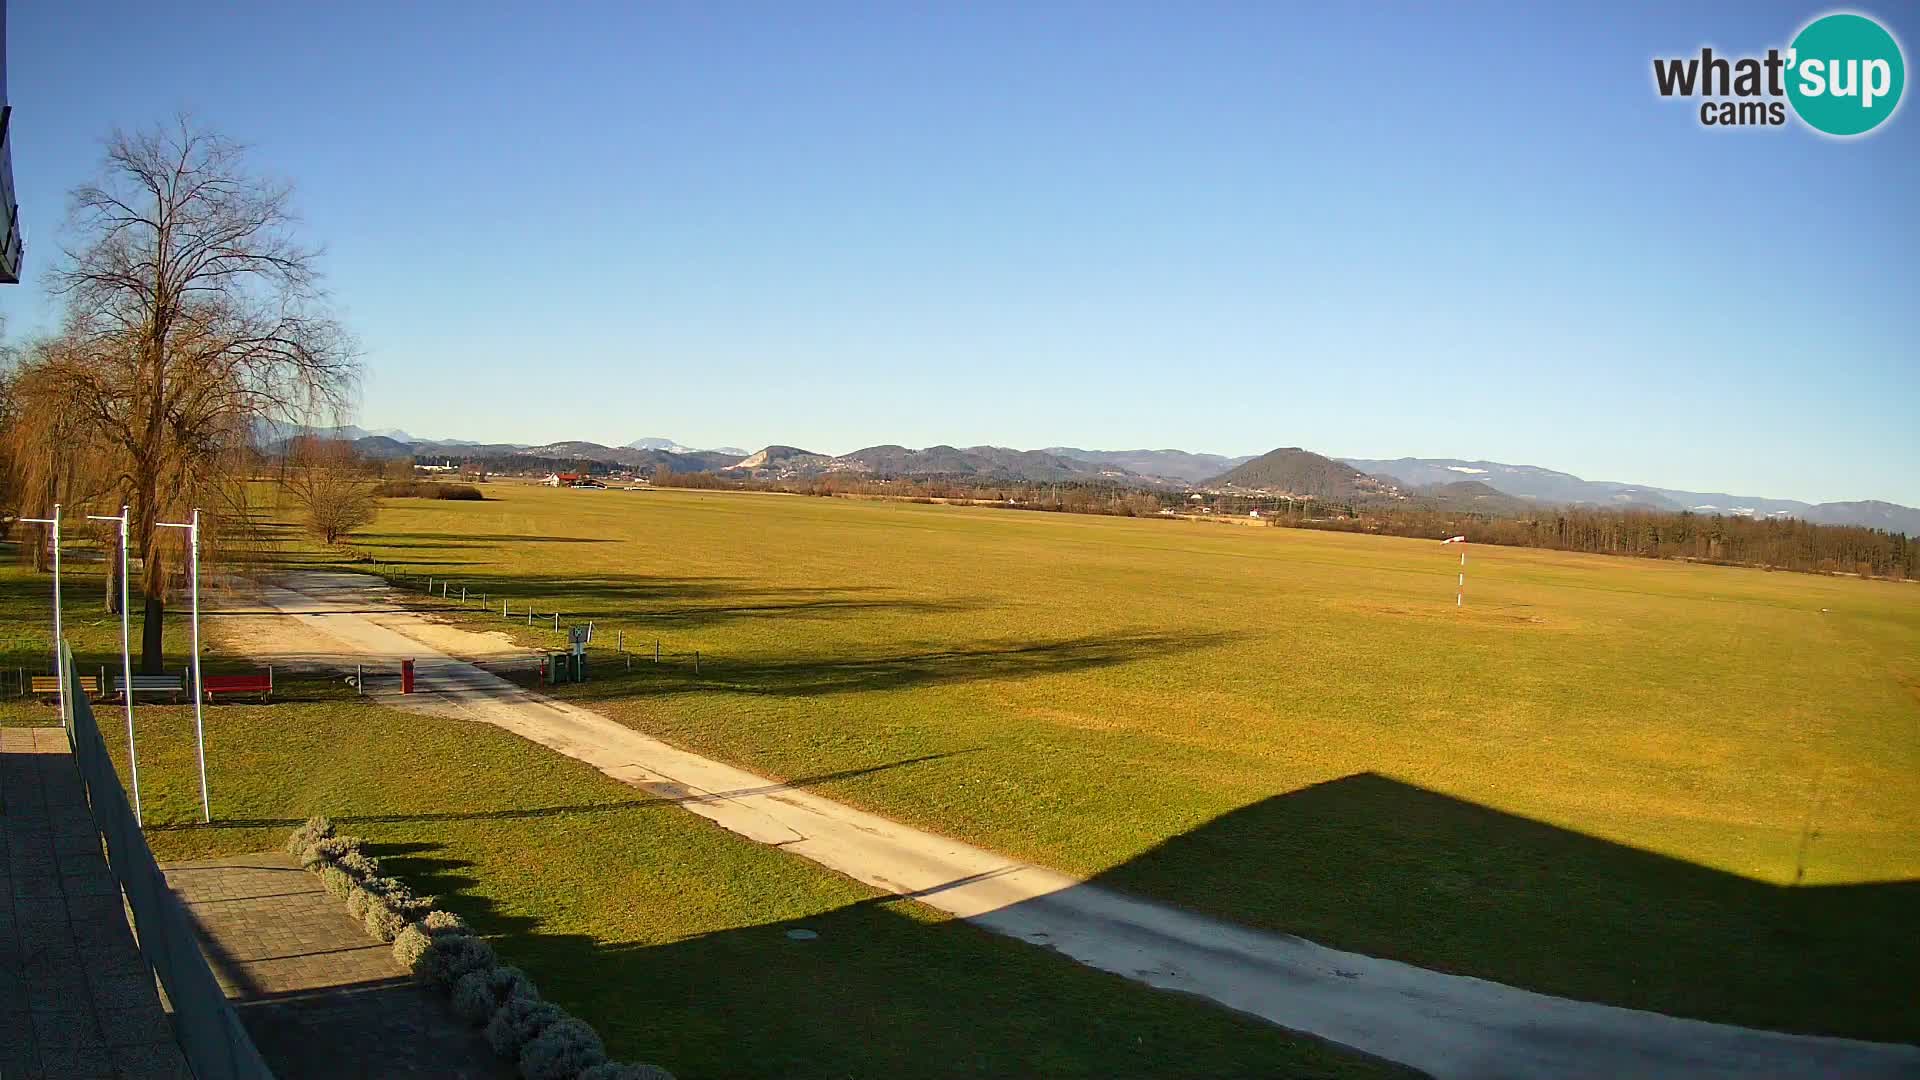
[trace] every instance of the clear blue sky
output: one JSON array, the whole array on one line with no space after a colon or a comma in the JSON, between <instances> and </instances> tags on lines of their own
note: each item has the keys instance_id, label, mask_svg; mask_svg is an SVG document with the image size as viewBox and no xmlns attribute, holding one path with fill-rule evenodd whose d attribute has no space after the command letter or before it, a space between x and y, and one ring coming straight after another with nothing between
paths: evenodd
<instances>
[{"instance_id":1,"label":"clear blue sky","mask_svg":"<svg viewBox=\"0 0 1920 1080\"><path fill-rule=\"evenodd\" d=\"M95 168L103 135L189 108L298 185L300 206L369 369L359 421L431 436L530 441L668 436L696 445L788 443L835 453L878 442L1181 448L1243 454L1290 444L1350 456L1454 456L1546 465L1597 478L1810 500L1879 498L1920 505L1920 114L1910 102L1875 136L1842 144L1803 129L1705 131L1690 105L1654 95L1650 58L1782 46L1822 5L1462 7L1421 13L1290 10L1279 4L469 4L113 4L14 0L8 38L16 178L31 243L28 283L0 295L13 339L51 327L56 314L38 275L57 254L65 191ZM1920 16L1910 5L1865 6L1897 33L1914 63Z\"/></svg>"}]
</instances>

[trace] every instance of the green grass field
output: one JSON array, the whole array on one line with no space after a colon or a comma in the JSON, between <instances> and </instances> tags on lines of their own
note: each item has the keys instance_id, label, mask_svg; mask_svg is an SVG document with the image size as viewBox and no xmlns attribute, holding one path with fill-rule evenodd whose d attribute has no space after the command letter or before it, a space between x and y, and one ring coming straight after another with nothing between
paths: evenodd
<instances>
[{"instance_id":1,"label":"green grass field","mask_svg":"<svg viewBox=\"0 0 1920 1080\"><path fill-rule=\"evenodd\" d=\"M333 682L285 681L274 705L224 704L205 710L214 825L200 826L191 707L141 705L138 714L142 791L149 842L161 860L278 849L290 828L313 812L333 813L344 830L372 838L388 867L487 934L505 959L529 971L544 994L594 1024L616 1056L662 1063L684 1080L746 1076L816 1077L1208 1076L1366 1078L1408 1074L1189 998L1157 992L888 896L790 855L751 843L530 742L490 727L404 713L369 704ZM0 566L0 624L8 628L0 660L27 665L44 646L47 578ZM69 594L69 632L83 653L117 647L117 621L94 627L96 593ZM118 706L102 704L97 720L124 778L125 741ZM50 706L0 700L0 723L55 723ZM70 581L99 584L97 573L79 565ZM798 927L819 935L803 943L785 935Z\"/></svg>"},{"instance_id":2,"label":"green grass field","mask_svg":"<svg viewBox=\"0 0 1920 1080\"><path fill-rule=\"evenodd\" d=\"M1731 1022L1883 1039L1920 1039L1920 1014L1906 981L1920 960L1910 921L1920 886L1920 590L1910 585L1499 548L1470 550L1466 610L1452 607L1458 548L1401 539L892 503L713 493L559 491L494 483L486 503L394 501L358 542L387 572L448 577L492 598L597 620L602 646L622 630L649 655L629 676L597 649L600 679L563 692L667 740L786 779L822 777L822 793L1134 891L1331 944L1563 994ZM475 612L448 614L552 646L560 636Z\"/></svg>"}]
</instances>

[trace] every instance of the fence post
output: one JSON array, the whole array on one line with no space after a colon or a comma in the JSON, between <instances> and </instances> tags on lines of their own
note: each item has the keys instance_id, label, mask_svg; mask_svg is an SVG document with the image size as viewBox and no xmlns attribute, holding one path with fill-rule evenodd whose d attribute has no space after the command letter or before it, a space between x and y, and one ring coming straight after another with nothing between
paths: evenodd
<instances>
[{"instance_id":1,"label":"fence post","mask_svg":"<svg viewBox=\"0 0 1920 1080\"><path fill-rule=\"evenodd\" d=\"M696 676L699 674L700 666L700 654L698 650L694 650L694 672Z\"/></svg>"},{"instance_id":2,"label":"fence post","mask_svg":"<svg viewBox=\"0 0 1920 1080\"><path fill-rule=\"evenodd\" d=\"M503 606L502 613L503 619L509 617L509 607L510 601L506 599L503 599Z\"/></svg>"},{"instance_id":3,"label":"fence post","mask_svg":"<svg viewBox=\"0 0 1920 1080\"><path fill-rule=\"evenodd\" d=\"M358 696L365 696L363 666L356 663L356 671L355 682Z\"/></svg>"},{"instance_id":4,"label":"fence post","mask_svg":"<svg viewBox=\"0 0 1920 1080\"><path fill-rule=\"evenodd\" d=\"M661 649L659 640L656 639L654 654L654 661L656 664L660 663L661 657Z\"/></svg>"},{"instance_id":5,"label":"fence post","mask_svg":"<svg viewBox=\"0 0 1920 1080\"><path fill-rule=\"evenodd\" d=\"M617 638L616 651L624 654L624 629L622 628L617 631Z\"/></svg>"},{"instance_id":6,"label":"fence post","mask_svg":"<svg viewBox=\"0 0 1920 1080\"><path fill-rule=\"evenodd\" d=\"M463 604L467 601L467 587L463 585L462 589L461 600Z\"/></svg>"},{"instance_id":7,"label":"fence post","mask_svg":"<svg viewBox=\"0 0 1920 1080\"><path fill-rule=\"evenodd\" d=\"M553 628L555 631L559 630L560 613L556 611L553 616Z\"/></svg>"},{"instance_id":8,"label":"fence post","mask_svg":"<svg viewBox=\"0 0 1920 1080\"><path fill-rule=\"evenodd\" d=\"M533 617L533 606L530 601L526 613L526 620L528 626L532 625Z\"/></svg>"}]
</instances>

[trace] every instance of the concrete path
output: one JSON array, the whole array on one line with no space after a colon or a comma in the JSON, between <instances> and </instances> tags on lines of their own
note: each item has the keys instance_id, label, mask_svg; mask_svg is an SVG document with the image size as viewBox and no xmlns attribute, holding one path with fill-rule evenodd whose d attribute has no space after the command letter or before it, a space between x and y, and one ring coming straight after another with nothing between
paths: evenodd
<instances>
[{"instance_id":1,"label":"concrete path","mask_svg":"<svg viewBox=\"0 0 1920 1080\"><path fill-rule=\"evenodd\" d=\"M65 1080L69 1078L192 1080L152 976L144 964L127 920L119 885L108 865L63 728L0 728L0 1076L8 1080Z\"/></svg>"},{"instance_id":2,"label":"concrete path","mask_svg":"<svg viewBox=\"0 0 1920 1080\"><path fill-rule=\"evenodd\" d=\"M162 864L169 885L189 913L216 976L264 1059L279 1080L361 1077L509 1078L516 1071L493 1055L478 1033L459 1021L442 998L415 985L393 957L390 946L376 941L348 915L344 902L326 893L316 878L280 852Z\"/></svg>"},{"instance_id":3,"label":"concrete path","mask_svg":"<svg viewBox=\"0 0 1920 1080\"><path fill-rule=\"evenodd\" d=\"M308 651L385 664L415 657L423 693L387 703L496 725L587 763L628 784L668 798L734 832L998 931L1153 986L1195 994L1274 1022L1447 1078L1688 1077L1920 1077L1920 1048L1758 1031L1552 997L1478 979L1448 975L1221 922L1082 883L1068 876L896 823L680 750L584 709L539 697L423 642L451 644L459 632L381 603L384 585L360 574L307 574L265 592L266 606L299 620ZM490 651L498 648L493 635L475 635Z\"/></svg>"}]
</instances>

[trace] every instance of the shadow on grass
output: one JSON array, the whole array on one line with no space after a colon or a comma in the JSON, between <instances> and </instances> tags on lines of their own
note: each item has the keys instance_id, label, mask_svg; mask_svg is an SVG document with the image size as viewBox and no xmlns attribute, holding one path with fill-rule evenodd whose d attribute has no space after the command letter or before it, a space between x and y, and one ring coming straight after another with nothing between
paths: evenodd
<instances>
[{"instance_id":1,"label":"shadow on grass","mask_svg":"<svg viewBox=\"0 0 1920 1080\"><path fill-rule=\"evenodd\" d=\"M1920 1034L1910 979L1920 960L1909 917L1920 903L1920 882L1821 888L1773 886L1516 817L1373 774L1359 774L1236 809L1095 878L1088 886L1138 893L1370 953L1574 997L1741 1025L1897 1042ZM794 919L648 945L548 934L479 906L461 909L510 960L533 973L547 995L591 1020L618 1054L662 1062L686 1079L708 1076L1157 1076L1384 1075L1392 1070L1179 995L1157 993L959 921L935 921L900 898L883 896ZM1578 1018L1516 1033L1579 1057ZM1789 1048L1761 1049L1784 1074L1807 1072ZM1667 1069L1693 1051L1676 1043L1648 1059ZM1489 1075L1511 1064L1500 1045L1487 1046ZM459 889L459 876L443 872L432 887ZM1634 1060L1641 1048L1628 1044L1606 1060Z\"/></svg>"},{"instance_id":2,"label":"shadow on grass","mask_svg":"<svg viewBox=\"0 0 1920 1080\"><path fill-rule=\"evenodd\" d=\"M308 565L307 569L385 577L394 588L393 599L412 610L441 614L495 615L504 601L521 617L529 605L542 615L560 611L566 621L616 623L643 632L649 629L682 631L741 618L833 618L844 614L878 612L918 614L964 613L984 609L988 603L976 598L922 599L880 586L759 586L737 577L675 577L640 575L576 575L476 573L449 578L439 571L454 563L413 561L404 565L431 571L435 584L447 579L452 597L464 588L472 600L463 604L424 590L428 579L418 574L398 581L386 570L403 564L382 560L378 576L365 564ZM323 600L335 595L350 604L363 596L360 582L331 585L321 580L303 581L301 590ZM487 596L485 608L477 598Z\"/></svg>"},{"instance_id":3,"label":"shadow on grass","mask_svg":"<svg viewBox=\"0 0 1920 1080\"><path fill-rule=\"evenodd\" d=\"M544 996L593 1024L613 1057L662 1064L683 1080L743 1077L1226 1077L1383 1077L1403 1073L1192 999L1153 991L960 921L932 919L900 897L874 897L796 919L746 926L660 943L601 940L588 935L542 932L538 923L468 891L475 881L458 859L382 854L384 865L490 938L504 961L526 969ZM645 818L628 818L626 827L646 828Z\"/></svg>"},{"instance_id":4,"label":"shadow on grass","mask_svg":"<svg viewBox=\"0 0 1920 1080\"><path fill-rule=\"evenodd\" d=\"M705 656L696 675L685 656L676 655L658 666L639 654L630 673L603 650L589 661L589 682L560 688L565 699L586 702L656 694L728 692L780 696L810 696L859 691L909 689L928 685L1035 678L1110 667L1213 647L1237 639L1235 634L1214 632L1139 632L1048 641L978 642L948 648L852 655L846 653L773 659Z\"/></svg>"},{"instance_id":5,"label":"shadow on grass","mask_svg":"<svg viewBox=\"0 0 1920 1080\"><path fill-rule=\"evenodd\" d=\"M982 751L983 747L962 750L923 755L883 764L824 773L742 789L717 792L692 792L676 796L641 796L609 802L465 812L356 815L337 815L331 819L339 826L493 820L501 821L546 819L604 814L655 806L697 804L804 789ZM236 829L291 828L302 824L305 818L222 818L211 823L193 822L154 823L144 826L145 832L213 832Z\"/></svg>"},{"instance_id":6,"label":"shadow on grass","mask_svg":"<svg viewBox=\"0 0 1920 1080\"><path fill-rule=\"evenodd\" d=\"M418 547L441 546L451 547L500 546L511 544L586 544L617 543L615 539L565 536L487 533L431 533L427 532L383 533L360 532L352 535L351 540L356 543L374 543L384 547Z\"/></svg>"},{"instance_id":7,"label":"shadow on grass","mask_svg":"<svg viewBox=\"0 0 1920 1080\"><path fill-rule=\"evenodd\" d=\"M1373 773L1361 773L1271 798L1230 812L1099 876L1097 883L1170 901L1220 917L1298 934L1313 941L1555 994L1755 1027L1890 1041L1920 1041L1920 1002L1912 992L1912 974L1920 969L1920 941L1911 919L1920 908L1920 881L1821 887L1776 886L1490 809Z\"/></svg>"}]
</instances>

